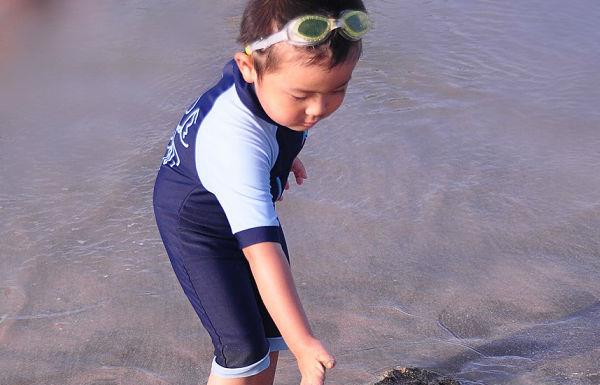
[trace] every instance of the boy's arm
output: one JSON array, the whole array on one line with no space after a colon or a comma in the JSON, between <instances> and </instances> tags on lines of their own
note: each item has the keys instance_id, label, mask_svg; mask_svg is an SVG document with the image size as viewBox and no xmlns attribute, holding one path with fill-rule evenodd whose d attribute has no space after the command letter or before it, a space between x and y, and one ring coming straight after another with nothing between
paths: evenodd
<instances>
[{"instance_id":1,"label":"boy's arm","mask_svg":"<svg viewBox=\"0 0 600 385\"><path fill-rule=\"evenodd\" d=\"M243 251L248 261L262 299L269 313L280 330L292 353L307 340L313 337L308 321L300 301L287 260L279 243L264 242L245 247Z\"/></svg>"},{"instance_id":2,"label":"boy's arm","mask_svg":"<svg viewBox=\"0 0 600 385\"><path fill-rule=\"evenodd\" d=\"M248 261L262 299L273 320L281 332L286 343L297 359L303 378L303 382L307 380L312 384L312 379L320 379L319 383L323 382L325 368L332 368L335 363L334 357L329 354L317 339L313 335L295 287L290 268L280 244L272 242L261 242L244 248L243 251Z\"/></svg>"}]
</instances>

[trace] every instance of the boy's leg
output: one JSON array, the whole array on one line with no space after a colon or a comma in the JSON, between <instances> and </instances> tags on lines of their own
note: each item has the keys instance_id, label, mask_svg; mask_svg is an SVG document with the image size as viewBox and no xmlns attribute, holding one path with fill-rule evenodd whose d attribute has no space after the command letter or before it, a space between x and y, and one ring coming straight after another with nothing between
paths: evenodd
<instances>
[{"instance_id":1,"label":"boy's leg","mask_svg":"<svg viewBox=\"0 0 600 385\"><path fill-rule=\"evenodd\" d=\"M255 382L251 383L254 385L272 385L274 381L274 378L277 365L278 357L278 352L276 351L270 353L270 366L265 370L256 375L253 379Z\"/></svg>"},{"instance_id":2,"label":"boy's leg","mask_svg":"<svg viewBox=\"0 0 600 385\"><path fill-rule=\"evenodd\" d=\"M270 353L270 366L266 369L256 375L247 377L235 378L226 378L211 374L209 377L207 385L272 385L274 380L275 373L278 359L278 352L276 351Z\"/></svg>"},{"instance_id":3,"label":"boy's leg","mask_svg":"<svg viewBox=\"0 0 600 385\"><path fill-rule=\"evenodd\" d=\"M277 361L277 351L283 349L285 345L278 332L269 327L265 330L263 319L266 309L261 309L259 305L260 299L248 263L240 250L236 240L209 239L210 243L197 233L180 227L171 248L167 248L175 272L185 292L209 334L215 347L214 358L208 384L213 385L272 385Z\"/></svg>"}]
</instances>

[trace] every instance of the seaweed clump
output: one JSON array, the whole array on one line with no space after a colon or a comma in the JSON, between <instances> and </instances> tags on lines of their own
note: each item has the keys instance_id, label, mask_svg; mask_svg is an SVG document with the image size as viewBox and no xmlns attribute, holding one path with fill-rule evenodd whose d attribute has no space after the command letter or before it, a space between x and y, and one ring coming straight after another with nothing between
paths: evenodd
<instances>
[{"instance_id":1,"label":"seaweed clump","mask_svg":"<svg viewBox=\"0 0 600 385\"><path fill-rule=\"evenodd\" d=\"M387 372L382 380L373 385L462 385L457 381L443 376L435 372L418 368L398 368Z\"/></svg>"}]
</instances>

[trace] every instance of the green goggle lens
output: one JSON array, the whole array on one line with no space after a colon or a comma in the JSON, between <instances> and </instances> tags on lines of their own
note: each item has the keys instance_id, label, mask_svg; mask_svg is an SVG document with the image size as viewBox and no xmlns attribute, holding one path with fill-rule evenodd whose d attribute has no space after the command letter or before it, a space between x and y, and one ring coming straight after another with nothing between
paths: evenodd
<instances>
[{"instance_id":1,"label":"green goggle lens","mask_svg":"<svg viewBox=\"0 0 600 385\"><path fill-rule=\"evenodd\" d=\"M364 13L360 13L353 13L344 18L344 26L343 31L347 34L352 37L359 37L363 35L369 28L369 23L368 19Z\"/></svg>"},{"instance_id":2,"label":"green goggle lens","mask_svg":"<svg viewBox=\"0 0 600 385\"><path fill-rule=\"evenodd\" d=\"M298 26L298 33L302 36L308 39L313 40L317 40L323 37L329 30L329 24L326 19L316 18L307 18L301 22Z\"/></svg>"},{"instance_id":3,"label":"green goggle lens","mask_svg":"<svg viewBox=\"0 0 600 385\"><path fill-rule=\"evenodd\" d=\"M360 33L366 30L368 27L367 21L365 17L363 17L359 14L354 14L345 19L345 24L348 28L350 30L353 32Z\"/></svg>"}]
</instances>

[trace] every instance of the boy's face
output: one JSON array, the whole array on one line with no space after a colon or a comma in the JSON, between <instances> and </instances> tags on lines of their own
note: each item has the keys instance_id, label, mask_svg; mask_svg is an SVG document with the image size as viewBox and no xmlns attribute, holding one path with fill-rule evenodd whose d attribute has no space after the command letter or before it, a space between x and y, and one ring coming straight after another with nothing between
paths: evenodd
<instances>
[{"instance_id":1,"label":"boy's face","mask_svg":"<svg viewBox=\"0 0 600 385\"><path fill-rule=\"evenodd\" d=\"M297 131L305 131L311 128L314 124L332 114L342 104L351 75L357 61L349 60L330 69L326 64L319 64L307 65L305 54L298 51L290 45L283 44L276 49L279 61L275 70L263 73L262 78L258 79L250 57L242 53L236 54L236 60L245 80L250 83L254 83L257 96L261 105L269 117L277 123Z\"/></svg>"}]
</instances>

